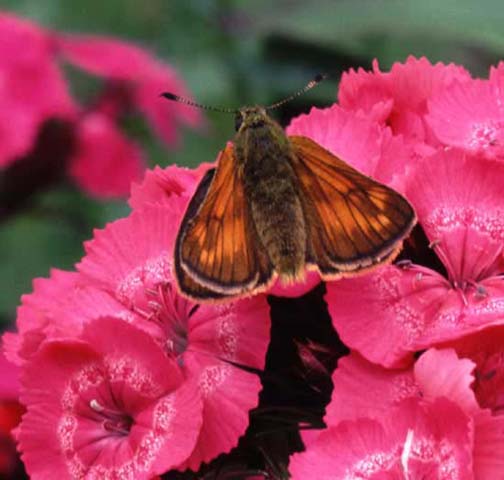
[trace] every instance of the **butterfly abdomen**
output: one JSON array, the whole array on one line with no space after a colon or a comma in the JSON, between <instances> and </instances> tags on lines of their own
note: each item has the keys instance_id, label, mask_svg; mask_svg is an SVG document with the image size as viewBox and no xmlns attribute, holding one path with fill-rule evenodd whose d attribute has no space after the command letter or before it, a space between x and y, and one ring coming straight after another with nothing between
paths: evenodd
<instances>
[{"instance_id":1,"label":"butterfly abdomen","mask_svg":"<svg viewBox=\"0 0 504 480\"><path fill-rule=\"evenodd\" d=\"M288 140L281 129L260 126L243 131L242 146L236 145L237 162L242 165L243 173L244 190L258 239L280 277L287 281L297 279L303 273L306 254L306 228L294 171L290 165L289 158L292 154Z\"/></svg>"}]
</instances>

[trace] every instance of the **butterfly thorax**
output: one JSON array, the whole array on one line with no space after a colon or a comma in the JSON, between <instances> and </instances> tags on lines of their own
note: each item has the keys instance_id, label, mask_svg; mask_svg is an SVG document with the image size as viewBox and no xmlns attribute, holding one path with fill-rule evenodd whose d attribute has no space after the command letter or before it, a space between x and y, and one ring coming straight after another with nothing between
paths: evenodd
<instances>
[{"instance_id":1,"label":"butterfly thorax","mask_svg":"<svg viewBox=\"0 0 504 480\"><path fill-rule=\"evenodd\" d=\"M247 107L239 111L242 116L234 142L234 149L239 171L243 181L245 197L249 207L254 229L263 251L267 256L280 276L285 280L292 280L302 275L306 254L306 234L305 221L299 195L299 186L290 160L294 154L289 140L280 125L270 118L262 107Z\"/></svg>"}]
</instances>

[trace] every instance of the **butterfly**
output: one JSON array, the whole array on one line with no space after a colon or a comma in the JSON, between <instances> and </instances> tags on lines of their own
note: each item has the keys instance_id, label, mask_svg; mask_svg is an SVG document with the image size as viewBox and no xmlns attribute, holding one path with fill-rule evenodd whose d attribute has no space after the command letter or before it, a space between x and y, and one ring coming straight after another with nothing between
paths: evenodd
<instances>
[{"instance_id":1,"label":"butterfly","mask_svg":"<svg viewBox=\"0 0 504 480\"><path fill-rule=\"evenodd\" d=\"M174 251L174 270L180 293L196 302L210 302L250 295L267 289L278 279L287 284L302 280L306 270L317 270L325 281L354 275L393 260L416 222L415 211L404 197L390 188L362 174L309 138L301 136L287 136L281 126L267 114L267 110L291 99L296 95L266 108L261 106L245 107L236 111L236 133L233 143L228 143L218 157L217 166L206 172L189 203L179 228ZM165 93L164 97L199 106L173 94ZM307 90L321 80L316 78L297 94Z\"/></svg>"}]
</instances>

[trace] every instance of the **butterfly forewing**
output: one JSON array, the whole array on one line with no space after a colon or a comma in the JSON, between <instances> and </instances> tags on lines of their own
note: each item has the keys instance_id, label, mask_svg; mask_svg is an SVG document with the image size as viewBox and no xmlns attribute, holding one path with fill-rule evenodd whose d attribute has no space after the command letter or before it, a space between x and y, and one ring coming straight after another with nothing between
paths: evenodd
<instances>
[{"instance_id":1,"label":"butterfly forewing","mask_svg":"<svg viewBox=\"0 0 504 480\"><path fill-rule=\"evenodd\" d=\"M363 175L308 138L297 136L290 137L294 152L292 163L299 182L305 212L309 243L307 251L307 262L317 265L321 273L330 275L361 270L394 257L398 253L402 241L411 230L415 222L415 214L408 202L399 194L387 187Z\"/></svg>"},{"instance_id":2,"label":"butterfly forewing","mask_svg":"<svg viewBox=\"0 0 504 480\"><path fill-rule=\"evenodd\" d=\"M215 173L207 175L202 181L190 204L180 227L175 249L176 269L181 291L196 298L201 298L200 291L194 292L198 284L203 287L206 298L219 298L225 295L231 295L255 288L260 284L265 282L272 276L272 267L256 249L255 232L250 217L244 195L243 183L240 177L234 156L232 146L228 145L225 150L221 153Z\"/></svg>"}]
</instances>

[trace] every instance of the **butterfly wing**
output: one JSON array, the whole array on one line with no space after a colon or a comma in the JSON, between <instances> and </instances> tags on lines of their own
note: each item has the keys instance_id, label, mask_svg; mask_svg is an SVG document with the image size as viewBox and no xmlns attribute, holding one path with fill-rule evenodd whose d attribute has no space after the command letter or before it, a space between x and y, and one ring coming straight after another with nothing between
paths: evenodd
<instances>
[{"instance_id":1,"label":"butterfly wing","mask_svg":"<svg viewBox=\"0 0 504 480\"><path fill-rule=\"evenodd\" d=\"M321 273L327 275L343 275L368 268L376 264L392 260L399 253L402 241L410 232L416 221L414 210L405 198L393 190L360 173L309 138L298 136L290 136L294 152L292 163L298 179L303 196L308 233L307 262L318 266Z\"/></svg>"},{"instance_id":2,"label":"butterfly wing","mask_svg":"<svg viewBox=\"0 0 504 480\"><path fill-rule=\"evenodd\" d=\"M217 299L250 291L269 282L273 274L273 270L268 259L260 253L254 226L249 213L242 182L234 156L232 146L228 145L219 157L217 168L208 172L202 180L188 207L179 230L175 247L175 271L181 292L194 299Z\"/></svg>"}]
</instances>

